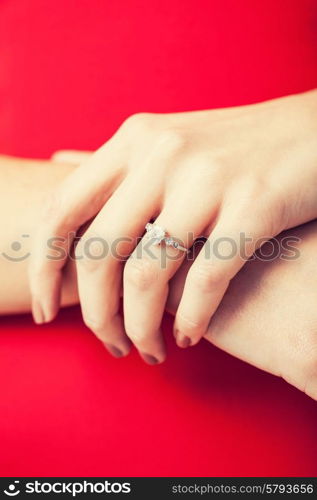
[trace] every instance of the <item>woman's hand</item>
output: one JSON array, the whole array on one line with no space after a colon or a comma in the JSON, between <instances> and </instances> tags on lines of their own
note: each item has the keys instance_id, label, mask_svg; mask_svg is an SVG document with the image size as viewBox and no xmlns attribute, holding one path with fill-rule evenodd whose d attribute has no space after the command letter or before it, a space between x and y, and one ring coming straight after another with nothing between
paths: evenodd
<instances>
[{"instance_id":1,"label":"woman's hand","mask_svg":"<svg viewBox=\"0 0 317 500\"><path fill-rule=\"evenodd\" d=\"M261 247L262 261L259 257L247 263L232 281L210 324L205 338L219 347L251 364L282 377L317 400L317 262L316 258L317 240L317 220L284 233L274 240L275 249L272 253L272 241ZM45 195L59 184L74 169L69 166L69 160L75 164L82 156L62 153L65 164L60 164L58 168L51 163L37 160L25 160L0 156L1 193L0 200L3 208L0 212L2 225L8 224L8 213L11 223L1 237L2 257L0 261L0 314L20 313L30 311L30 298L27 283L27 262L40 208ZM175 315L186 279L192 261L186 260L171 281L167 306ZM69 261L63 275L62 305L70 305L78 302L75 262ZM20 242L20 249L11 244ZM269 261L262 257L271 255ZM20 238L27 233L29 238ZM280 251L284 254L283 260Z\"/></svg>"},{"instance_id":2,"label":"woman's hand","mask_svg":"<svg viewBox=\"0 0 317 500\"><path fill-rule=\"evenodd\" d=\"M50 321L58 311L62 271L75 235L81 227L82 234L76 252L79 294L85 323L106 343L125 354L130 348L129 337L147 362L154 363L164 360L165 350L160 325L168 293L168 283L183 262L185 254L177 248L151 245L147 237L141 239L146 223L152 219L188 249L197 237L206 236L207 242L189 271L175 320L175 333L178 345L183 346L196 343L206 333L210 319L217 308L231 280L258 246L285 229L317 217L317 92L313 92L239 108L163 115L143 114L130 117L107 143L67 178L49 201L43 215L33 249L29 275L33 302L33 315L37 322ZM126 259L124 270L124 325L118 312L123 268ZM58 249L48 252L48 243L52 237L58 237ZM106 252L104 241L112 249Z\"/></svg>"},{"instance_id":3,"label":"woman's hand","mask_svg":"<svg viewBox=\"0 0 317 500\"><path fill-rule=\"evenodd\" d=\"M205 338L223 350L253 365L270 373L281 377L317 401L317 261L316 257L317 245L317 220L303 226L285 232L274 240L274 253L271 242L264 245L261 249L262 256L248 262L232 281L221 303L211 321ZM186 262L171 281L168 303L168 310L174 314L177 310L185 280L191 264ZM289 251L282 250L287 246Z\"/></svg>"}]
</instances>

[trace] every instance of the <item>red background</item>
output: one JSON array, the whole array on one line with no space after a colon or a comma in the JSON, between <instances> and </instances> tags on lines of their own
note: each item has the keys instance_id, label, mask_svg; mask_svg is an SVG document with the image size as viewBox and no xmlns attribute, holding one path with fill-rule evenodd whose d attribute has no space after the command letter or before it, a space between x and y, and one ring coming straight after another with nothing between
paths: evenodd
<instances>
[{"instance_id":1,"label":"red background","mask_svg":"<svg viewBox=\"0 0 317 500\"><path fill-rule=\"evenodd\" d=\"M168 361L160 367L147 367L135 353L123 360L113 360L82 324L78 308L63 311L55 323L40 328L33 325L29 316L2 319L0 329L0 379L1 383L0 414L0 475L226 475L317 475L317 407L315 403L282 381L234 359L205 343L186 351L176 349L171 340ZM317 86L317 2L313 0L173 0L148 1L46 0L1 0L0 5L0 153L46 158L58 148L95 148L107 139L127 115L140 111L179 111L242 104L305 90ZM164 325L167 336L171 337L168 317Z\"/></svg>"}]
</instances>

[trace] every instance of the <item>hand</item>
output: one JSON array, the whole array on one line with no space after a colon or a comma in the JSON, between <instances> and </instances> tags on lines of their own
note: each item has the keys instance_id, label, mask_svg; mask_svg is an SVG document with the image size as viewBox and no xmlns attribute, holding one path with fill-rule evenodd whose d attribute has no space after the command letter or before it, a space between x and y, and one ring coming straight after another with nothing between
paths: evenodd
<instances>
[{"instance_id":1,"label":"hand","mask_svg":"<svg viewBox=\"0 0 317 500\"><path fill-rule=\"evenodd\" d=\"M250 106L230 109L161 115L144 114L131 117L105 145L68 177L51 198L43 215L33 250L29 276L33 301L33 314L37 322L50 321L58 311L62 272L75 232L87 223L76 252L79 294L85 323L105 342L126 354L130 347L129 337L139 350L144 359L151 363L163 361L165 352L160 326L168 291L168 283L184 260L184 253L171 247L149 245L146 236L137 244L147 222L152 218L188 248L199 235L209 238L189 272L175 320L175 333L179 346L195 344L206 332L211 317L217 308L231 280L262 242L288 228L317 217L317 201L315 189L317 178L316 124L317 91L308 93ZM52 236L60 238L57 260L47 259L47 242ZM121 259L108 252L105 258L100 259L100 237L113 246L116 241L115 252ZM128 259L124 269L124 325L118 312L123 268L123 259ZM168 256L164 269L160 262L165 249ZM82 251L89 242L89 255Z\"/></svg>"},{"instance_id":2,"label":"hand","mask_svg":"<svg viewBox=\"0 0 317 500\"><path fill-rule=\"evenodd\" d=\"M317 401L317 262L316 258L317 242L317 221L283 233L275 240L275 257L271 260L262 260L258 258L247 263L231 282L229 287L210 324L205 339L234 356L272 374L279 376ZM187 274L191 264L186 262L177 273L171 282L168 303L169 312L176 314ZM288 246L296 247L296 252L291 251L283 255L290 260L280 258L279 250L289 237ZM272 254L271 242L260 249L263 256Z\"/></svg>"},{"instance_id":3,"label":"hand","mask_svg":"<svg viewBox=\"0 0 317 500\"><path fill-rule=\"evenodd\" d=\"M282 377L317 400L317 306L317 261L315 257L317 245L317 221L281 234L275 241L275 248L295 246L299 259L283 260L275 249L273 260L265 261L258 259L247 263L232 281L212 320L205 338L233 355L274 374ZM9 213L12 224L2 233L1 249L13 258L1 258L0 314L29 312L30 300L27 284L26 268L27 260L20 257L29 252L34 229L38 224L38 213L44 197L62 181L73 169L68 163L76 164L82 157L72 153L60 153L56 159L65 161L56 168L51 162L4 157L0 157L2 223L7 225ZM175 314L181 298L186 276L193 261L186 260L171 281L167 307ZM62 305L76 304L78 300L76 285L76 268L70 260L63 274ZM12 254L12 241L27 232L30 236L16 253ZM271 242L261 248L262 255L272 255Z\"/></svg>"}]
</instances>

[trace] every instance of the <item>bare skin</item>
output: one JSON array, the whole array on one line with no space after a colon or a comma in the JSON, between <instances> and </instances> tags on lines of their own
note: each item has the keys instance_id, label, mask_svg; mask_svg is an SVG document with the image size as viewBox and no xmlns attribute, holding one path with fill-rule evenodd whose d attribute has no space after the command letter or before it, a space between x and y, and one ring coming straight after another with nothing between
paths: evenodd
<instances>
[{"instance_id":1,"label":"bare skin","mask_svg":"<svg viewBox=\"0 0 317 500\"><path fill-rule=\"evenodd\" d=\"M40 217L39 211L53 188L57 186L74 168L70 165L64 164L55 165L48 161L29 160L0 156L0 178L1 194L0 198L1 210L1 228L0 271L1 278L0 295L0 313L7 314L30 311L30 297L27 279L27 265L28 259L21 259L30 252L35 229ZM75 285L69 290L68 280L65 280L63 290L63 304L72 303L75 299ZM11 246L15 242L21 245L21 250L14 250Z\"/></svg>"},{"instance_id":2,"label":"bare skin","mask_svg":"<svg viewBox=\"0 0 317 500\"><path fill-rule=\"evenodd\" d=\"M270 373L281 377L317 401L317 263L316 259L317 239L317 220L283 233L276 241L280 242L283 236L290 236L301 239L296 245L301 254L294 260L284 260L278 257L271 261L256 260L248 262L232 281L219 307L211 320L205 338L212 343L228 353ZM175 313L179 302L185 278L186 270L184 266L175 278L171 288L172 292L169 298L169 309ZM262 250L269 256L271 249L270 244L266 244Z\"/></svg>"},{"instance_id":3,"label":"bare skin","mask_svg":"<svg viewBox=\"0 0 317 500\"><path fill-rule=\"evenodd\" d=\"M317 222L312 222L288 232L301 239L297 246L300 251L300 257L294 260L283 260L277 257L273 262L249 261L231 282L230 286L209 325L205 338L223 350L255 366L280 377L317 400L317 263L316 259L317 239ZM19 258L30 251L34 232L40 218L40 212L46 197L75 168L69 164L15 159L0 156L1 197L1 226L5 228L1 235L0 282L0 314L27 312L31 311L31 295L28 287L27 272L27 258L16 263L2 255L2 251L14 259ZM74 264L70 263L63 273L62 306L78 303L76 272ZM168 310L174 314L177 309L190 263L185 263L171 282ZM20 250L13 250L10 245L17 240L22 243ZM107 335L100 335L100 339L107 344ZM106 345L111 353L112 345ZM30 234L26 239L22 234Z\"/></svg>"},{"instance_id":4,"label":"bare skin","mask_svg":"<svg viewBox=\"0 0 317 500\"><path fill-rule=\"evenodd\" d=\"M202 251L196 259L186 277L186 284L175 316L174 333L178 346L195 345L207 331L210 319L215 312L231 280L243 266L248 258L263 242L285 230L315 219L317 215L316 187L317 183L317 90L253 105L234 108L167 114L141 114L130 117L110 139L55 190L40 221L30 260L29 274L35 320L40 323L50 321L58 312L62 271L67 258L55 260L47 258L46 240L54 236L62 238L65 250L71 245L72 235L85 223L93 219L82 236L82 246L93 237L101 237L111 244L119 238L126 237L117 251L128 259L125 265L110 254L105 259L97 261L85 256L77 261L78 286L84 322L97 336L106 335L107 341L126 353L132 340L142 357L164 361L166 353L160 326L168 295L169 283L182 264L185 254L171 246L172 257L164 268L160 265L161 247L153 245L151 255L145 251L148 241L143 229L150 218L189 248L196 236L205 236L211 249L225 237L238 249L230 259L218 258L217 252ZM123 281L124 318L119 314L120 294ZM220 250L221 255L231 252L231 245L223 241ZM240 235L248 239L241 243ZM83 249L78 245L79 256Z\"/></svg>"}]
</instances>

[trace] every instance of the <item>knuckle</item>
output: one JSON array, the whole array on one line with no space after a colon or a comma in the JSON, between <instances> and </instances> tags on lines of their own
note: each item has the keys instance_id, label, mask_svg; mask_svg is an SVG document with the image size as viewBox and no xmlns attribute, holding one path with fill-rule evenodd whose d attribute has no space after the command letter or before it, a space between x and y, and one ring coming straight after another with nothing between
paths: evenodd
<instances>
[{"instance_id":1,"label":"knuckle","mask_svg":"<svg viewBox=\"0 0 317 500\"><path fill-rule=\"evenodd\" d=\"M75 258L77 266L81 266L80 267L84 272L91 273L101 270L101 264L100 260L91 258L87 256L82 254L78 249L77 245L75 252Z\"/></svg>"},{"instance_id":2,"label":"knuckle","mask_svg":"<svg viewBox=\"0 0 317 500\"><path fill-rule=\"evenodd\" d=\"M139 290L144 291L148 289L158 278L158 271L155 265L147 259L143 259L131 258L127 263L125 267L124 274L124 278L126 282L127 282Z\"/></svg>"},{"instance_id":3,"label":"knuckle","mask_svg":"<svg viewBox=\"0 0 317 500\"><path fill-rule=\"evenodd\" d=\"M121 127L122 130L125 131L130 132L130 131L134 132L143 131L143 130L151 125L154 119L155 114L142 112L140 113L136 113L132 115L129 116L123 123Z\"/></svg>"},{"instance_id":4,"label":"knuckle","mask_svg":"<svg viewBox=\"0 0 317 500\"><path fill-rule=\"evenodd\" d=\"M194 155L194 163L199 166L199 174L203 176L206 180L210 179L213 184L216 180L217 185L220 180L224 181L223 180L224 176L224 168L221 160L217 158L214 154L205 151L198 154Z\"/></svg>"},{"instance_id":5,"label":"knuckle","mask_svg":"<svg viewBox=\"0 0 317 500\"><path fill-rule=\"evenodd\" d=\"M257 211L261 213L260 209L263 203L267 205L266 201L269 195L267 190L265 188L265 180L258 178L254 175L250 176L244 176L238 181L235 182L234 186L229 189L225 201L226 206L232 210L234 210L237 216L242 218L251 213ZM258 206L260 210L256 210Z\"/></svg>"},{"instance_id":6,"label":"knuckle","mask_svg":"<svg viewBox=\"0 0 317 500\"><path fill-rule=\"evenodd\" d=\"M104 243L104 239L94 237L90 238L81 239L77 244L74 250L74 254L76 262L87 272L93 272L97 270L101 270L103 268L108 252L108 250Z\"/></svg>"},{"instance_id":7,"label":"knuckle","mask_svg":"<svg viewBox=\"0 0 317 500\"><path fill-rule=\"evenodd\" d=\"M175 128L168 128L158 133L157 138L157 145L159 148L163 148L171 153L175 153L182 152L186 147L188 143L189 139L187 135L183 129Z\"/></svg>"},{"instance_id":8,"label":"knuckle","mask_svg":"<svg viewBox=\"0 0 317 500\"><path fill-rule=\"evenodd\" d=\"M200 264L196 266L190 274L190 279L194 286L203 292L208 292L212 290L220 283L228 281L225 268L219 264L210 262L206 262Z\"/></svg>"},{"instance_id":9,"label":"knuckle","mask_svg":"<svg viewBox=\"0 0 317 500\"><path fill-rule=\"evenodd\" d=\"M204 324L200 319L194 320L193 318L189 318L187 314L180 313L178 318L180 330L184 333L188 334L191 338L193 336L202 330L204 326Z\"/></svg>"},{"instance_id":10,"label":"knuckle","mask_svg":"<svg viewBox=\"0 0 317 500\"><path fill-rule=\"evenodd\" d=\"M87 238L83 242L83 250L85 255L89 260L98 261L103 260L106 256L108 252L108 247L107 243L105 239L101 237L92 236Z\"/></svg>"},{"instance_id":11,"label":"knuckle","mask_svg":"<svg viewBox=\"0 0 317 500\"><path fill-rule=\"evenodd\" d=\"M250 179L242 178L243 184L237 183L234 188L229 190L225 200L224 205L227 211L231 211L234 215L237 226L240 225L259 237L264 236L271 237L279 233L284 229L283 222L285 219L283 212L283 206L282 202L278 202L276 197L272 194L272 190L266 189L266 181L259 178L252 178Z\"/></svg>"},{"instance_id":12,"label":"knuckle","mask_svg":"<svg viewBox=\"0 0 317 500\"><path fill-rule=\"evenodd\" d=\"M267 193L266 189L265 188L265 183L266 185L265 179L259 178L254 175L250 177L246 178L243 179L244 186L245 188L244 193L245 193L243 198L245 201L247 205L251 203L252 205L255 200L257 200L263 196L263 193Z\"/></svg>"}]
</instances>

